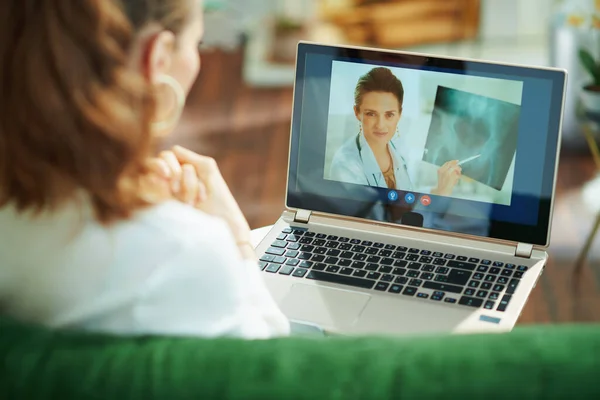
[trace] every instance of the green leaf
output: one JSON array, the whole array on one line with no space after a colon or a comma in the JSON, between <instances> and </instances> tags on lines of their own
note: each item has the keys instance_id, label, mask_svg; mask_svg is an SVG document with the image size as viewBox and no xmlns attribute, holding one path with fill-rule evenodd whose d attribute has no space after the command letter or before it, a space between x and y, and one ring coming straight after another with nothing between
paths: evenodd
<instances>
[{"instance_id":1,"label":"green leaf","mask_svg":"<svg viewBox=\"0 0 600 400\"><path fill-rule=\"evenodd\" d=\"M579 49L579 57L581 62L583 66L592 76L595 84L600 84L600 66L596 64L596 63L590 52L584 49Z\"/></svg>"}]
</instances>

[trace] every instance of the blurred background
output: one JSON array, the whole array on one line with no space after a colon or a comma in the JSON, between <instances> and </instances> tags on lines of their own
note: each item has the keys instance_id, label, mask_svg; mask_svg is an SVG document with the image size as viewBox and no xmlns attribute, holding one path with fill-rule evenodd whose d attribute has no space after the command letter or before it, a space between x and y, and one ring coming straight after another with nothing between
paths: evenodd
<instances>
[{"instance_id":1,"label":"blurred background","mask_svg":"<svg viewBox=\"0 0 600 400\"><path fill-rule=\"evenodd\" d=\"M521 318L521 323L538 323L600 320L600 240L594 233L598 226L600 211L600 156L598 152L600 98L600 0L223 0L211 3L212 10L206 15L206 38L201 50L202 72L192 91L180 127L163 145L179 144L215 158L252 228L270 225L277 219L284 207L292 100L292 91L296 42L302 40L370 46L542 66L557 66L568 70L569 77L562 136L562 143L549 263Z\"/></svg>"}]
</instances>

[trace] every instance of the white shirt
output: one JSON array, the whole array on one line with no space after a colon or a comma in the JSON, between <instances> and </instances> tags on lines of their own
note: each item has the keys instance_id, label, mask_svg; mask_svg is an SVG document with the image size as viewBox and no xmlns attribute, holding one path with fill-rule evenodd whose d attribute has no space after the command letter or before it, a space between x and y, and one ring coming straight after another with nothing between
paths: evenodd
<instances>
[{"instance_id":1,"label":"white shirt","mask_svg":"<svg viewBox=\"0 0 600 400\"><path fill-rule=\"evenodd\" d=\"M127 334L163 334L211 337L228 336L257 339L289 334L289 323L270 296L255 262L245 261L240 256L232 235L225 222L179 202L172 201L138 212L133 219L106 228L96 221L89 205L72 206L34 218L19 215L11 206L0 210L0 311L6 315L54 327Z\"/></svg>"}]
</instances>

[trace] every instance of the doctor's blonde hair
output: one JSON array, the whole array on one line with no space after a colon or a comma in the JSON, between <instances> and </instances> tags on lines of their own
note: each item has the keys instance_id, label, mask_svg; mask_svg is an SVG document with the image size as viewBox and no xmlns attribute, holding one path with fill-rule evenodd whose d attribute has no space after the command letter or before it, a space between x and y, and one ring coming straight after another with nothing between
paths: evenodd
<instances>
[{"instance_id":1,"label":"doctor's blonde hair","mask_svg":"<svg viewBox=\"0 0 600 400\"><path fill-rule=\"evenodd\" d=\"M366 93L373 92L381 92L392 93L397 99L399 104L399 108L402 109L404 95L404 91L402 83L392 72L390 69L383 67L376 67L360 77L356 86L354 96L356 110L360 109L363 97Z\"/></svg>"}]
</instances>

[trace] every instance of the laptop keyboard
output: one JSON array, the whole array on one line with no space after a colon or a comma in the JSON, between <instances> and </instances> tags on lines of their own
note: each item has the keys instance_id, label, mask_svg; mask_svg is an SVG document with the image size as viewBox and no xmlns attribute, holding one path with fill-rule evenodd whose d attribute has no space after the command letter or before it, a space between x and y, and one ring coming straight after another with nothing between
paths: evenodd
<instances>
[{"instance_id":1,"label":"laptop keyboard","mask_svg":"<svg viewBox=\"0 0 600 400\"><path fill-rule=\"evenodd\" d=\"M528 267L486 259L480 259L456 254L436 252L421 248L413 248L317 233L301 228L285 228L260 258L259 267L267 273L288 275L301 279L308 279L409 296L441 302L504 312ZM429 293L422 290L429 289Z\"/></svg>"}]
</instances>

